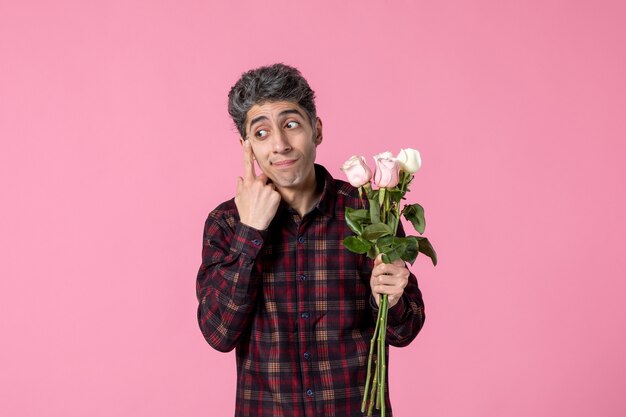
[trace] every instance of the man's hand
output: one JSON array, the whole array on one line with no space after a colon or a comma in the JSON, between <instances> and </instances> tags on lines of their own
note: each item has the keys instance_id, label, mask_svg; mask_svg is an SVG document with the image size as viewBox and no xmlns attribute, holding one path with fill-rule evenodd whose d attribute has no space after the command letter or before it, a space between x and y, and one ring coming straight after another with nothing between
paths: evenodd
<instances>
[{"instance_id":1,"label":"man's hand","mask_svg":"<svg viewBox=\"0 0 626 417\"><path fill-rule=\"evenodd\" d=\"M381 254L375 259L370 282L371 289L376 301L377 305L380 305L380 294L388 294L389 308L393 307L399 300L403 293L405 287L407 286L410 273L403 261L399 259L390 264L383 263Z\"/></svg>"},{"instance_id":2,"label":"man's hand","mask_svg":"<svg viewBox=\"0 0 626 417\"><path fill-rule=\"evenodd\" d=\"M245 140L243 144L244 156L244 176L238 178L237 187L237 192L234 200L239 213L241 222L258 230L263 230L267 229L277 210L282 197L279 194L272 183L268 183L268 177L264 174L256 176L252 149L249 140Z\"/></svg>"}]
</instances>

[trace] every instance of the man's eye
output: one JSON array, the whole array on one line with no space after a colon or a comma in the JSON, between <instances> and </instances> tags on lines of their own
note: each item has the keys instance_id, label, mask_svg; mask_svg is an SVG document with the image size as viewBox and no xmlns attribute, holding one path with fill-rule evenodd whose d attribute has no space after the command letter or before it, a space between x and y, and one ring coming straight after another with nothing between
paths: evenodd
<instances>
[{"instance_id":1,"label":"man's eye","mask_svg":"<svg viewBox=\"0 0 626 417\"><path fill-rule=\"evenodd\" d=\"M255 135L258 138L263 138L267 136L269 132L267 130L261 129L256 132Z\"/></svg>"},{"instance_id":2,"label":"man's eye","mask_svg":"<svg viewBox=\"0 0 626 417\"><path fill-rule=\"evenodd\" d=\"M300 125L299 122L293 121L291 121L286 124L286 126L287 128L292 129L298 127Z\"/></svg>"}]
</instances>

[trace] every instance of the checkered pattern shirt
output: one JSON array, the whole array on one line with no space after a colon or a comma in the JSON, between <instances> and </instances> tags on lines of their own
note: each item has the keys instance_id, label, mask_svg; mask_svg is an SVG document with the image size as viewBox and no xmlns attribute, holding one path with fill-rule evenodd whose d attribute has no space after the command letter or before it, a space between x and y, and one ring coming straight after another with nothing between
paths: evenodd
<instances>
[{"instance_id":1,"label":"checkered pattern shirt","mask_svg":"<svg viewBox=\"0 0 626 417\"><path fill-rule=\"evenodd\" d=\"M342 240L352 234L344 219L344 207L363 207L358 191L346 182L333 179L323 166L316 165L317 187L323 187L322 198L314 209L303 217L282 202L268 230L259 231L240 223L234 199L223 203L210 213L205 225L203 240L202 263L197 276L198 320L204 337L213 348L225 352L236 349L237 374L236 417L257 417L340 417L361 416L360 407L365 382L367 355L377 312L369 284L373 263L365 256L352 253L342 246ZM403 296L389 311L387 341L393 346L405 346L414 339L424 323L423 301L415 276L411 274ZM388 416L392 415L387 392Z\"/></svg>"}]
</instances>

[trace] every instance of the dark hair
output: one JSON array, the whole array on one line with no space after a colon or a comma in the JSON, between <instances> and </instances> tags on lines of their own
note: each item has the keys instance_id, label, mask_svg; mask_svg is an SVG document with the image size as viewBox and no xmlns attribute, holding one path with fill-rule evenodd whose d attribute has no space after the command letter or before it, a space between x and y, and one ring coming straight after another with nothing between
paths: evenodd
<instances>
[{"instance_id":1,"label":"dark hair","mask_svg":"<svg viewBox=\"0 0 626 417\"><path fill-rule=\"evenodd\" d=\"M312 125L315 126L316 115L315 94L298 69L281 63L277 63L270 66L263 66L244 73L231 89L228 96L228 111L236 126L242 138L246 138L245 125L247 111L256 104L277 101L288 101L298 104L306 111Z\"/></svg>"}]
</instances>

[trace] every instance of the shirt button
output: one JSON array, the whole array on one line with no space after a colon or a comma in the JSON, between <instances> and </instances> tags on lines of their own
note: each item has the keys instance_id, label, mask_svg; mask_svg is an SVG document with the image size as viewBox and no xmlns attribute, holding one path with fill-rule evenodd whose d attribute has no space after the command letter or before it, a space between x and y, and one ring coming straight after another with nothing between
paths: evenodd
<instances>
[{"instance_id":1,"label":"shirt button","mask_svg":"<svg viewBox=\"0 0 626 417\"><path fill-rule=\"evenodd\" d=\"M308 312L305 312L301 313L301 318L306 319L310 318L309 317L309 313Z\"/></svg>"},{"instance_id":2,"label":"shirt button","mask_svg":"<svg viewBox=\"0 0 626 417\"><path fill-rule=\"evenodd\" d=\"M313 395L313 391L310 389L309 388L306 392L307 396L312 397Z\"/></svg>"},{"instance_id":3,"label":"shirt button","mask_svg":"<svg viewBox=\"0 0 626 417\"><path fill-rule=\"evenodd\" d=\"M303 274L299 276L299 278L301 281L305 281L307 278L307 276Z\"/></svg>"},{"instance_id":4,"label":"shirt button","mask_svg":"<svg viewBox=\"0 0 626 417\"><path fill-rule=\"evenodd\" d=\"M259 246L261 244L261 240L257 239L253 239L255 240L252 240L252 242L254 245Z\"/></svg>"},{"instance_id":5,"label":"shirt button","mask_svg":"<svg viewBox=\"0 0 626 417\"><path fill-rule=\"evenodd\" d=\"M298 238L298 242L302 244L305 242L305 238L301 236Z\"/></svg>"},{"instance_id":6,"label":"shirt button","mask_svg":"<svg viewBox=\"0 0 626 417\"><path fill-rule=\"evenodd\" d=\"M311 354L309 352L305 352L303 355L306 360L309 360L311 358Z\"/></svg>"}]
</instances>

